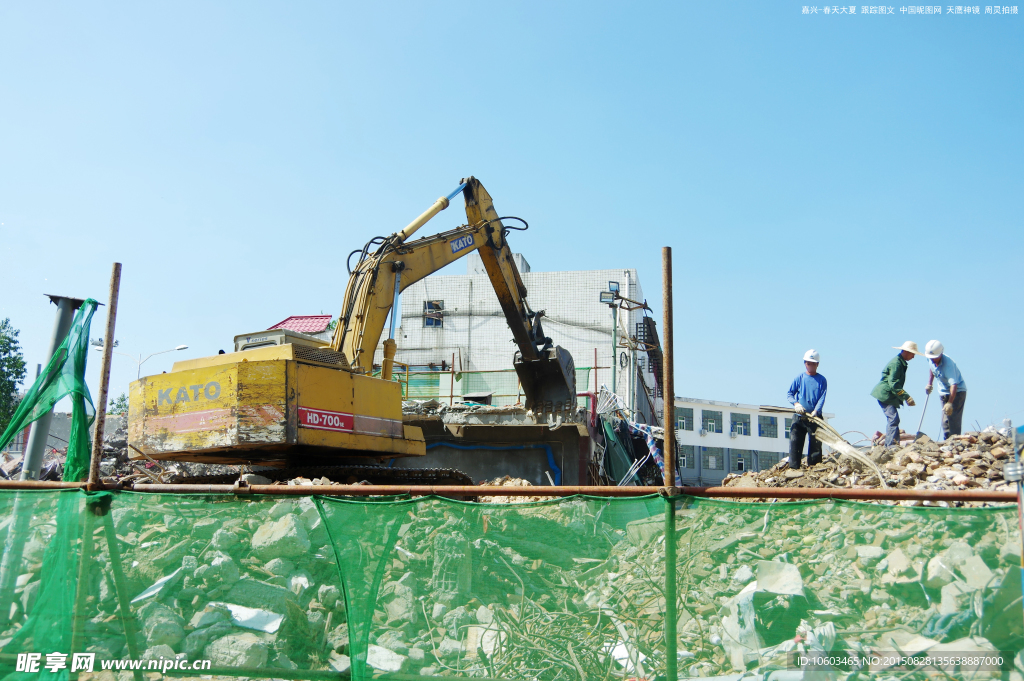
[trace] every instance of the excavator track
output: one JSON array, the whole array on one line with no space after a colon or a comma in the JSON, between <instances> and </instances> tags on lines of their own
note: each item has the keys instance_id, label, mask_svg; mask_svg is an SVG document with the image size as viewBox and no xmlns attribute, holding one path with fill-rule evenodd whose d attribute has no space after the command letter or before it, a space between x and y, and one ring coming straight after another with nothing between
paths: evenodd
<instances>
[{"instance_id":1,"label":"excavator track","mask_svg":"<svg viewBox=\"0 0 1024 681\"><path fill-rule=\"evenodd\" d=\"M285 482L299 477L315 480L325 477L333 483L347 484L366 483L377 485L474 485L473 478L457 469L443 468L417 469L396 468L368 465L370 466L322 466L264 470L254 471L254 474L262 476L274 482ZM186 477L176 481L180 484L233 484L239 479L237 474Z\"/></svg>"}]
</instances>

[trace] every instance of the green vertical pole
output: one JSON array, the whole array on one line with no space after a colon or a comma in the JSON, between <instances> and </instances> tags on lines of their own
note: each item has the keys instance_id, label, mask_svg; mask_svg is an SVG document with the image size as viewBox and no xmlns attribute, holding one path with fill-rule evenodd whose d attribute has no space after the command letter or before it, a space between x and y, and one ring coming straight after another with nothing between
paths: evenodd
<instances>
[{"instance_id":1,"label":"green vertical pole","mask_svg":"<svg viewBox=\"0 0 1024 681\"><path fill-rule=\"evenodd\" d=\"M132 615L129 595L122 566L120 550L110 508L112 496L104 496L99 501L99 511L103 518L103 527L110 558L110 567L114 582L120 617L125 635L127 646L131 660L142 660L138 646L136 624ZM143 676L141 670L133 669L134 681L143 681Z\"/></svg>"},{"instance_id":2,"label":"green vertical pole","mask_svg":"<svg viewBox=\"0 0 1024 681\"><path fill-rule=\"evenodd\" d=\"M674 496L666 496L665 534L665 597L666 601L665 620L666 674L668 681L677 681L678 677L677 664L677 607L676 582L676 557L675 500Z\"/></svg>"},{"instance_id":3,"label":"green vertical pole","mask_svg":"<svg viewBox=\"0 0 1024 681\"><path fill-rule=\"evenodd\" d=\"M77 579L75 585L75 599L72 614L72 626L71 653L85 652L84 627L87 618L87 602L88 590L87 585L90 575L89 570L94 559L93 551L94 545L94 507L84 492L78 492L81 496L85 497L82 540L79 559ZM78 671L68 677L73 681L78 681Z\"/></svg>"}]
</instances>

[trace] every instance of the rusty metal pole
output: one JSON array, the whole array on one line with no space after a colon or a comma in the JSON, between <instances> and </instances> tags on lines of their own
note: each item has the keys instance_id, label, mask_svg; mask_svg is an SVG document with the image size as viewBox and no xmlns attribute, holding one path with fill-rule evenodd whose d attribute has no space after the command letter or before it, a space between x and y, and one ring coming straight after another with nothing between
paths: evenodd
<instances>
[{"instance_id":1,"label":"rusty metal pole","mask_svg":"<svg viewBox=\"0 0 1024 681\"><path fill-rule=\"evenodd\" d=\"M664 308L663 351L663 381L664 461L664 486L670 488L675 486L674 380L673 373L673 308L671 247L662 247L663 271L663 304ZM674 496L670 493L666 495L665 536L665 595L666 603L664 628L666 652L666 678L672 681L678 679L677 638L676 548L675 511L676 505Z\"/></svg>"},{"instance_id":2,"label":"rusty metal pole","mask_svg":"<svg viewBox=\"0 0 1024 681\"><path fill-rule=\"evenodd\" d=\"M103 455L103 444L111 362L117 310L121 272L121 263L115 262L112 269L108 302L108 312L102 358L99 389L97 398L95 426L87 489L94 490L99 482L99 465Z\"/></svg>"},{"instance_id":3,"label":"rusty metal pole","mask_svg":"<svg viewBox=\"0 0 1024 681\"><path fill-rule=\"evenodd\" d=\"M673 312L671 247L662 247L663 271L663 304L664 308L663 351L663 395L664 441L665 459L664 486L669 487L675 485L675 445L673 347Z\"/></svg>"}]
</instances>

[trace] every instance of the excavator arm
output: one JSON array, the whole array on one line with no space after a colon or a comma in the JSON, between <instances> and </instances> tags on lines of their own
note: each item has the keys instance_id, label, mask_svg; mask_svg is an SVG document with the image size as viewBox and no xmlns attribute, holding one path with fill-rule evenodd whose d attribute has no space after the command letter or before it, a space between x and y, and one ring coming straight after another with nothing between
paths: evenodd
<instances>
[{"instance_id":1,"label":"excavator arm","mask_svg":"<svg viewBox=\"0 0 1024 681\"><path fill-rule=\"evenodd\" d=\"M371 371L375 350L390 316L390 334L384 345L383 375L389 378L396 347L393 335L397 329L396 304L401 291L434 272L474 251L478 251L518 348L514 362L526 396L527 408L539 412L572 412L575 408L575 373L570 354L544 335L541 323L542 312L533 312L527 302L527 292L506 240L508 230L500 220L490 196L477 179L469 177L451 194L440 199L402 231L388 237L375 239L362 250L356 267L352 270L345 294L344 306L332 339L332 349L344 353L354 371L364 373ZM450 231L410 241L409 237L460 193L465 197L468 224ZM378 246L373 254L369 253L371 246Z\"/></svg>"}]
</instances>

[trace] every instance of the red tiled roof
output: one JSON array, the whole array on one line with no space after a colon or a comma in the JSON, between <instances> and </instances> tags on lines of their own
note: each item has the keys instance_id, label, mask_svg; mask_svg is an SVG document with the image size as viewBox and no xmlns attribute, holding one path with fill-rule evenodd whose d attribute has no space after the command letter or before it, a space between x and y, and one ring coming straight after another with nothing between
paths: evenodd
<instances>
[{"instance_id":1,"label":"red tiled roof","mask_svg":"<svg viewBox=\"0 0 1024 681\"><path fill-rule=\"evenodd\" d=\"M332 315L311 315L307 316L291 316L280 322L268 328L271 329L285 329L301 333L310 334L320 333L326 330L332 318Z\"/></svg>"}]
</instances>

